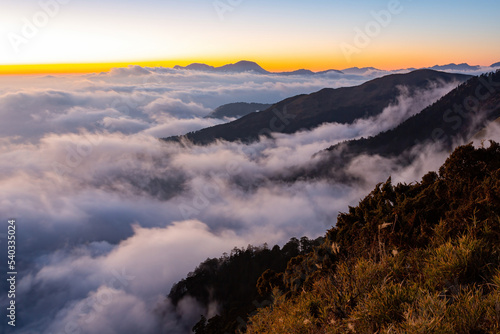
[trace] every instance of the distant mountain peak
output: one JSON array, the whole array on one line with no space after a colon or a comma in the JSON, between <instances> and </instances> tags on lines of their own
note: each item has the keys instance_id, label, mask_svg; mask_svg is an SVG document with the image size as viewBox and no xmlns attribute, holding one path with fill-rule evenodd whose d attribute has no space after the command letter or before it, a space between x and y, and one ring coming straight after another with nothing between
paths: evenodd
<instances>
[{"instance_id":1,"label":"distant mountain peak","mask_svg":"<svg viewBox=\"0 0 500 334\"><path fill-rule=\"evenodd\" d=\"M472 66L466 63L457 64L453 63L449 63L451 64L441 65L436 65L429 68L436 70L449 70L468 71L475 71L480 69L481 67L477 65Z\"/></svg>"},{"instance_id":2,"label":"distant mountain peak","mask_svg":"<svg viewBox=\"0 0 500 334\"><path fill-rule=\"evenodd\" d=\"M261 67L258 63L251 61L246 60L242 60L235 63L228 64L218 67L211 66L203 63L193 63L189 65L185 66L181 66L177 65L173 67L173 69L180 70L189 70L207 72L237 73L252 72L260 74L287 75L320 75L324 74L331 73L343 74L343 72L338 70L332 69L327 70L318 72L314 72L310 70L306 69L300 69L292 71L278 72L272 72L268 71ZM366 68L367 70L376 69L369 67L371 68Z\"/></svg>"},{"instance_id":3,"label":"distant mountain peak","mask_svg":"<svg viewBox=\"0 0 500 334\"><path fill-rule=\"evenodd\" d=\"M216 67L217 71L228 72L249 72L251 71L259 73L270 73L261 67L261 66L254 62L245 60L241 60L236 63L232 64L228 64L220 67Z\"/></svg>"},{"instance_id":4,"label":"distant mountain peak","mask_svg":"<svg viewBox=\"0 0 500 334\"><path fill-rule=\"evenodd\" d=\"M203 63L193 63L189 65L185 66L180 66L178 65L174 66L174 69L179 70L189 70L209 72L229 72L233 73L244 72L254 72L262 74L266 74L270 73L254 62L245 60L237 62L233 64L228 64L218 67L211 66Z\"/></svg>"},{"instance_id":5,"label":"distant mountain peak","mask_svg":"<svg viewBox=\"0 0 500 334\"><path fill-rule=\"evenodd\" d=\"M333 123L350 124L359 119L364 119L378 115L400 95L399 86L405 86L411 89L426 89L430 82L451 82L468 80L469 76L460 74L453 74L426 69L404 74L394 74L368 81L358 86L333 89L329 87L310 94L303 94L291 97L274 104L268 108L257 113L253 112L256 108L252 108L252 112L243 117L228 123L220 124L181 136L165 138L165 140L172 141L188 140L195 144L208 144L218 140L251 142L257 140L263 134L262 129L268 129L267 135L272 132L291 133L304 130L310 130L326 123ZM232 110L243 106L239 105L229 105L228 109ZM269 129L270 123L275 129ZM228 115L224 110L224 116ZM276 125L276 121L282 122Z\"/></svg>"},{"instance_id":6,"label":"distant mountain peak","mask_svg":"<svg viewBox=\"0 0 500 334\"><path fill-rule=\"evenodd\" d=\"M345 74L349 74L360 75L370 71L382 71L382 70L372 67L365 67L361 68L357 67L350 67L352 68L347 68L340 71Z\"/></svg>"},{"instance_id":7,"label":"distant mountain peak","mask_svg":"<svg viewBox=\"0 0 500 334\"><path fill-rule=\"evenodd\" d=\"M308 69L300 69L291 71L277 72L272 72L268 71L255 62L247 60L241 60L237 62L216 67L201 63L195 63L185 66L176 65L173 69L180 70L189 70L206 72L225 73L243 73L250 72L260 74L281 75L285 76L294 75L301 75L305 76L322 75L330 73L359 76L363 76L367 75L372 76L377 76L386 73L396 73L400 71L413 71L417 69L413 68L409 68L404 70L397 70L389 71L383 70L373 67L352 67L340 70L331 69L323 71L315 72ZM420 68L441 71L456 71L460 72L475 71L481 70L482 67L478 65L470 65L466 63L462 63L458 64L454 63L443 65L437 65L430 67ZM500 67L500 62L491 65L491 68Z\"/></svg>"},{"instance_id":8,"label":"distant mountain peak","mask_svg":"<svg viewBox=\"0 0 500 334\"><path fill-rule=\"evenodd\" d=\"M227 64L230 65L247 66L254 66L261 67L256 62L245 60L241 60L233 64Z\"/></svg>"},{"instance_id":9,"label":"distant mountain peak","mask_svg":"<svg viewBox=\"0 0 500 334\"><path fill-rule=\"evenodd\" d=\"M314 72L310 70L304 69L298 69L300 70L296 70L287 72L281 72L278 74L287 75L310 75L314 74Z\"/></svg>"},{"instance_id":10,"label":"distant mountain peak","mask_svg":"<svg viewBox=\"0 0 500 334\"><path fill-rule=\"evenodd\" d=\"M184 67L178 65L174 66L174 69L183 69L201 71L210 71L214 69L214 67L206 64L200 63L193 63L189 65Z\"/></svg>"},{"instance_id":11,"label":"distant mountain peak","mask_svg":"<svg viewBox=\"0 0 500 334\"><path fill-rule=\"evenodd\" d=\"M377 68L371 67L361 67L363 68L356 67L352 67L350 68L345 69L348 70L378 70Z\"/></svg>"}]
</instances>

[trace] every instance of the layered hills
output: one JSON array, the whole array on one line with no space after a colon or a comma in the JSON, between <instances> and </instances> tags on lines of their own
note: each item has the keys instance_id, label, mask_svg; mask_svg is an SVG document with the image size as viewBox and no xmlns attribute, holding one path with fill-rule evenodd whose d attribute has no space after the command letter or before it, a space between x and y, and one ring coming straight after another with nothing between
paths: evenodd
<instances>
[{"instance_id":1,"label":"layered hills","mask_svg":"<svg viewBox=\"0 0 500 334\"><path fill-rule=\"evenodd\" d=\"M454 143L466 141L490 122L500 117L500 71L475 77L462 84L430 106L405 121L395 128L379 134L373 137L354 140L328 148L329 152L341 148L351 155L356 155L364 153L377 154L384 156L397 156L417 145L422 145L433 143L440 145L447 150L451 150Z\"/></svg>"},{"instance_id":2,"label":"layered hills","mask_svg":"<svg viewBox=\"0 0 500 334\"><path fill-rule=\"evenodd\" d=\"M189 133L184 136L165 138L172 141L188 140L195 144L208 144L217 140L250 142L256 140L262 135L269 136L274 132L289 133L312 129L324 123L334 122L348 124L358 119L366 118L378 115L398 97L402 86L410 90L425 89L436 83L465 82L470 76L459 74L453 74L429 70L418 70L405 74L394 74L372 80L358 86L333 89L327 88L311 94L294 96L279 102L260 112L249 114L235 121Z\"/></svg>"},{"instance_id":3,"label":"layered hills","mask_svg":"<svg viewBox=\"0 0 500 334\"><path fill-rule=\"evenodd\" d=\"M248 114L255 112L261 111L267 109L272 106L272 104L252 103L239 102L235 103L231 103L220 106L204 118L215 118L219 119L230 118L239 118Z\"/></svg>"},{"instance_id":4,"label":"layered hills","mask_svg":"<svg viewBox=\"0 0 500 334\"><path fill-rule=\"evenodd\" d=\"M393 184L391 179L379 184L354 207L349 207L339 215L325 235L315 240L293 238L281 249L277 244L270 250L267 245L233 250L230 256L207 260L171 289L169 297L174 306L178 307L184 298L193 298L207 309L217 303L217 315L208 317L202 316L192 329L197 334L220 333L243 331L250 333L372 333L376 332L407 333L432 332L445 333L499 333L498 301L500 296L499 246L500 226L498 216L500 208L500 145L492 142L479 148L470 145L458 146L438 171L430 171L420 181L409 184ZM405 75L392 75L368 82L360 86L343 89L325 89L309 95L300 95L280 102L264 111L247 115L239 120L224 125L227 131L247 130L251 137L222 137L227 140L253 140L248 125L270 120L262 116L284 110L292 129L300 128L311 119L319 120L330 112L337 117L334 121L347 123L375 115L394 98L394 88L401 84L414 89L425 87L432 81L462 81L460 85L434 103L392 129L373 136L334 145L321 152L323 159L311 168L299 171L286 181L293 182L300 178L322 178L335 182L339 180L331 171L340 169L354 157L364 154L382 156L411 161L418 147L428 146L450 152L459 142L466 142L486 126L500 118L500 71L475 77L459 76L428 70L419 70ZM188 134L186 139L203 144L220 137L204 140ZM237 274L239 285L232 282L233 272Z\"/></svg>"},{"instance_id":5,"label":"layered hills","mask_svg":"<svg viewBox=\"0 0 500 334\"><path fill-rule=\"evenodd\" d=\"M174 66L174 69L179 70L187 70L207 72L224 73L238 73L251 72L261 74L286 75L308 75L323 74L331 72L342 74L344 73L341 71L332 69L330 70L315 72L305 69L301 69L293 71L285 72L271 72L266 70L256 63L251 61L243 60L233 64L227 64L222 66L216 67L201 63L193 63L189 65L185 66L180 66L178 65Z\"/></svg>"}]
</instances>

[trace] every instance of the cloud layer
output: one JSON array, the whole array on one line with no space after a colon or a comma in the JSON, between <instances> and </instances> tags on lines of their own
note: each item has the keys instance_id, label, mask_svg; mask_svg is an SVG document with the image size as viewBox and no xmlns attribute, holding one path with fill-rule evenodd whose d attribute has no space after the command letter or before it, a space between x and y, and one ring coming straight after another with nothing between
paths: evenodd
<instances>
[{"instance_id":1,"label":"cloud layer","mask_svg":"<svg viewBox=\"0 0 500 334\"><path fill-rule=\"evenodd\" d=\"M357 185L335 184L322 180L287 183L280 181L291 169L315 163L314 153L343 140L373 135L395 126L452 89L453 85L440 85L411 94L402 86L400 98L380 115L350 124L325 124L313 130L290 135L278 134L249 145L221 142L204 147L162 142L156 138L179 134L217 124L224 121L202 118L216 106L231 102L275 102L291 95L310 92L323 88L359 84L367 79L360 76L349 79L332 76L292 76L282 77L251 74L214 74L166 69L130 67L100 74L62 77L28 77L0 83L0 141L0 200L3 218L15 217L18 221L18 236L20 271L18 286L19 322L16 333L37 333L185 333L203 310L192 300L185 300L175 310L165 298L171 286L207 257L216 257L236 246L283 243L293 236L317 237L335 223L337 214L358 201L376 184L392 174L397 181L413 181L443 162L445 156L422 150L421 158L412 166L402 168L393 161L374 156L359 157L345 171L366 181ZM3 305L7 298L2 295L0 301Z\"/></svg>"}]
</instances>

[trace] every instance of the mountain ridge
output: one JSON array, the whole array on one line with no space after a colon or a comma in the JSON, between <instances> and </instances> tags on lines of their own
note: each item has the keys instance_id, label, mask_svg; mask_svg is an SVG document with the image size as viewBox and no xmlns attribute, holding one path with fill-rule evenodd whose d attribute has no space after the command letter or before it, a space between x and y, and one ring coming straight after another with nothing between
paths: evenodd
<instances>
[{"instance_id":1,"label":"mountain ridge","mask_svg":"<svg viewBox=\"0 0 500 334\"><path fill-rule=\"evenodd\" d=\"M271 104L254 103L238 102L230 103L222 105L213 110L213 111L209 114L204 118L212 118L223 119L226 117L234 117L239 118L251 113L267 109L273 105Z\"/></svg>"},{"instance_id":2,"label":"mountain ridge","mask_svg":"<svg viewBox=\"0 0 500 334\"><path fill-rule=\"evenodd\" d=\"M335 69L331 69L323 71L316 72L306 69L300 69L291 71L275 72L268 71L261 67L258 63L246 60L242 60L235 63L227 64L222 66L216 67L212 66L202 63L193 63L186 66L175 65L172 69L181 70L189 70L205 72L226 73L239 73L252 72L260 74L285 75L311 75L324 74L332 72L340 74L343 74L343 72Z\"/></svg>"},{"instance_id":3,"label":"mountain ridge","mask_svg":"<svg viewBox=\"0 0 500 334\"><path fill-rule=\"evenodd\" d=\"M323 158L313 166L303 167L298 167L289 174L288 180L324 178L334 179L340 182L350 181L349 177L341 172L345 166L349 165L355 158L364 155L377 156L394 159L403 165L411 164L427 145L433 145L434 150L449 151L458 143L471 141L474 136L486 126L500 117L500 69L496 72L473 77L415 115L409 118L394 128L370 137L351 140L333 145L324 150L316 153ZM471 101L473 97L479 101L475 107L466 106L467 101ZM330 168L336 166L335 170Z\"/></svg>"},{"instance_id":4,"label":"mountain ridge","mask_svg":"<svg viewBox=\"0 0 500 334\"><path fill-rule=\"evenodd\" d=\"M451 64L443 65L436 65L429 68L431 69L443 71L449 70L454 71L475 71L480 69L481 67L478 65L470 65L466 63L457 64L453 63L449 63Z\"/></svg>"},{"instance_id":5,"label":"mountain ridge","mask_svg":"<svg viewBox=\"0 0 500 334\"><path fill-rule=\"evenodd\" d=\"M369 138L364 138L348 142L347 145L359 153L379 154L385 156L397 156L417 144L423 144L430 141L438 142L451 150L451 145L458 139L468 140L467 136L471 136L482 128L477 122L481 122L475 118L485 121L492 121L500 117L500 88L494 88L500 86L500 71L497 72L474 77L464 83L427 108L403 122L395 128L381 133ZM372 147L361 152L360 147L370 142L379 142ZM467 106L467 102L473 97L478 100L478 104L473 107ZM331 151L335 149L338 145L327 148ZM483 94L483 100L476 96ZM474 125L480 129L469 128ZM461 139L455 136L462 136ZM483 115L479 115L482 110Z\"/></svg>"},{"instance_id":6,"label":"mountain ridge","mask_svg":"<svg viewBox=\"0 0 500 334\"><path fill-rule=\"evenodd\" d=\"M207 128L181 136L162 138L168 141L179 141L186 139L195 144L208 144L219 139L230 141L240 141L249 142L258 139L260 135L270 136L272 132L290 133L314 128L324 123L351 123L357 119L373 116L379 113L400 95L398 86L406 86L411 89L428 87L429 83L438 81L449 82L455 81L462 82L466 80L471 76L427 70L418 70L404 74L393 74L371 80L359 86L338 88L336 89L328 88L309 94L302 94L285 99L258 113L249 114L237 120Z\"/></svg>"},{"instance_id":7,"label":"mountain ridge","mask_svg":"<svg viewBox=\"0 0 500 334\"><path fill-rule=\"evenodd\" d=\"M337 69L330 69L316 72L308 69L296 69L298 70L275 72L266 70L256 62L246 60L242 60L235 63L226 64L218 67L216 67L202 63L193 63L186 66L175 65L172 69L181 70L186 70L221 73L239 73L252 72L261 74L274 75L322 75L332 73L347 75L363 75L368 72L393 73L404 71L412 71L420 69L430 69L440 71L463 71L468 72L481 70L483 66L479 65L470 65L467 63L459 63L461 64L452 63L441 65L435 65L431 67L426 67L416 68L412 67L395 70L383 70L373 67L352 67L339 70ZM500 67L500 62L496 63L486 67Z\"/></svg>"}]
</instances>

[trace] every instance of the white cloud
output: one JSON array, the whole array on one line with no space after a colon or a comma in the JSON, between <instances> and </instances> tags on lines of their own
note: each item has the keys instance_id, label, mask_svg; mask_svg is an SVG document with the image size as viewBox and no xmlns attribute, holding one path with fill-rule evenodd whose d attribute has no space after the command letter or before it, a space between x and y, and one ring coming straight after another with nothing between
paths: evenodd
<instances>
[{"instance_id":1,"label":"white cloud","mask_svg":"<svg viewBox=\"0 0 500 334\"><path fill-rule=\"evenodd\" d=\"M216 234L210 232L208 226L195 220L180 222L175 222L166 227L156 228L145 228L135 225L133 235L113 247L95 243L80 246L70 251L60 250L38 262L31 274L24 276L18 284L21 295L35 302L27 306L26 318L32 321L45 320L43 327L38 329L40 333L63 332L68 328L81 333L156 333L164 326L162 314L156 312L165 306L165 296L173 283L179 278L179 274L185 275L199 263L200 259L209 256L217 256L235 245L244 246L244 240L236 236L234 232L226 231ZM35 297L44 290L53 292L44 296L43 301L37 301ZM174 322L169 324L169 333L181 325ZM37 315L44 315L53 319L33 319ZM181 305L179 311L187 316ZM54 307L47 309L48 304Z\"/></svg>"},{"instance_id":2,"label":"white cloud","mask_svg":"<svg viewBox=\"0 0 500 334\"><path fill-rule=\"evenodd\" d=\"M279 134L248 145L218 141L205 147L161 142L156 138L180 134L218 124L224 121L201 118L212 108L227 102L273 102L295 94L313 91L328 86L352 85L365 81L362 77L346 79L335 75L283 77L251 74L218 74L133 67L96 75L15 79L13 86L3 81L0 91L0 134L0 198L3 212L19 220L19 241L24 263L19 284L19 302L25 316L19 333L55 333L76 327L83 333L129 333L184 332L193 315L188 310L199 306L187 299L177 311L163 299L173 284L208 256L218 256L234 247L267 242L283 244L292 236L318 236L335 223L336 216L369 192L375 183L383 181L392 173L397 180L414 181L431 167L427 160L438 161L442 158L423 154L414 167L399 167L394 161L378 157L363 156L354 161L345 171L364 180L358 184L334 184L321 180L286 183L278 181L294 168L306 167L322 157L313 154L335 143L348 139L372 135L395 126L449 90L452 86L441 86L409 95L402 87L400 99L377 116L350 124L328 124L291 135ZM117 271L134 278L123 283L114 276ZM171 314L160 323L158 313ZM182 316L179 322L172 312Z\"/></svg>"}]
</instances>

